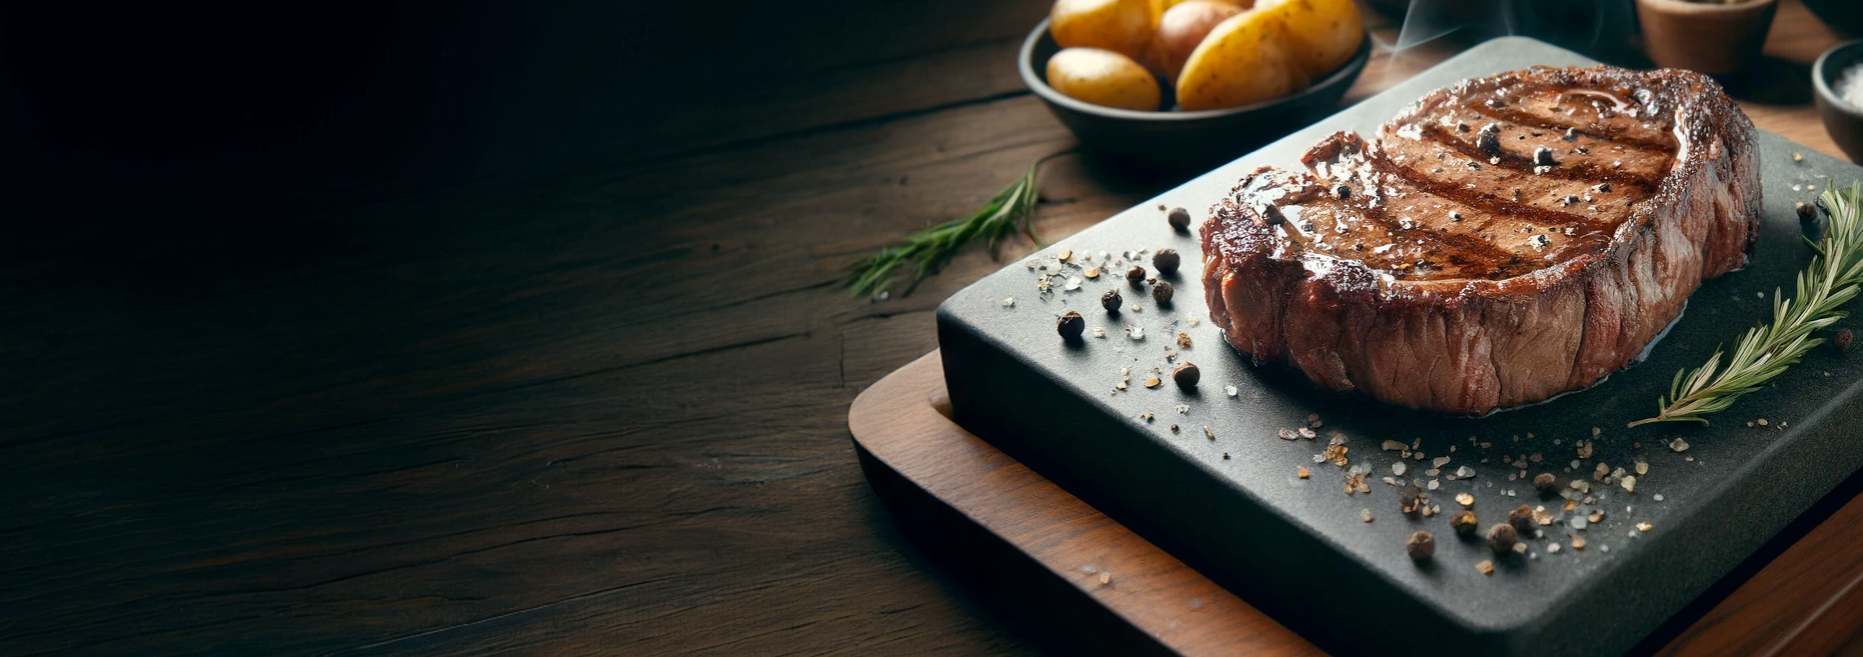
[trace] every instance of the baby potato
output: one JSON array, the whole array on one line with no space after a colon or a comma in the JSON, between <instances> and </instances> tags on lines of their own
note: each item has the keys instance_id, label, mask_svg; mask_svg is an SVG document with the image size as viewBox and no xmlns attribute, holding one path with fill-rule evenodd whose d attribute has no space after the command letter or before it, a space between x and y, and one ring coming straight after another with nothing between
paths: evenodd
<instances>
[{"instance_id":1,"label":"baby potato","mask_svg":"<svg viewBox=\"0 0 1863 657\"><path fill-rule=\"evenodd\" d=\"M1159 109L1161 93L1158 83L1150 72L1126 55L1108 50L1095 48L1066 48L1051 57L1046 66L1047 82L1052 88L1066 96L1092 104L1132 110L1151 111Z\"/></svg>"},{"instance_id":2,"label":"baby potato","mask_svg":"<svg viewBox=\"0 0 1863 657\"><path fill-rule=\"evenodd\" d=\"M1179 76L1176 85L1178 105L1185 110L1202 110L1241 106L1274 98L1306 86L1310 79L1306 70L1284 46L1290 39L1285 24L1274 15L1265 13L1259 7L1227 19L1215 26L1191 54Z\"/></svg>"},{"instance_id":3,"label":"baby potato","mask_svg":"<svg viewBox=\"0 0 1863 657\"><path fill-rule=\"evenodd\" d=\"M1050 33L1060 48L1098 48L1123 54L1136 60L1145 60L1151 37L1150 0L1057 0L1051 10Z\"/></svg>"},{"instance_id":4,"label":"baby potato","mask_svg":"<svg viewBox=\"0 0 1863 657\"><path fill-rule=\"evenodd\" d=\"M1217 24L1243 11L1243 7L1218 0L1186 0L1175 5L1165 11L1160 19L1157 31L1156 42L1166 74L1175 79L1192 53Z\"/></svg>"},{"instance_id":5,"label":"baby potato","mask_svg":"<svg viewBox=\"0 0 1863 657\"><path fill-rule=\"evenodd\" d=\"M1159 24L1163 13L1175 6L1189 0L1149 0L1152 24L1155 26ZM1249 9L1255 4L1255 0L1217 0L1225 3L1234 5L1241 9Z\"/></svg>"},{"instance_id":6,"label":"baby potato","mask_svg":"<svg viewBox=\"0 0 1863 657\"><path fill-rule=\"evenodd\" d=\"M1322 77L1350 59L1362 43L1364 30L1358 9L1354 0L1262 0L1256 10L1270 15L1285 25L1288 38L1283 44L1311 79Z\"/></svg>"}]
</instances>

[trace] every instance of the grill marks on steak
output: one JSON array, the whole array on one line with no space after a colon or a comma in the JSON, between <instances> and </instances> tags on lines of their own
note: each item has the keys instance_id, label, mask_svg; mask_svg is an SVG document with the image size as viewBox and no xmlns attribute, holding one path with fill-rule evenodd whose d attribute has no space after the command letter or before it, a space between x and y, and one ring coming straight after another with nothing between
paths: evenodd
<instances>
[{"instance_id":1,"label":"grill marks on steak","mask_svg":"<svg viewBox=\"0 0 1863 657\"><path fill-rule=\"evenodd\" d=\"M1757 232L1759 194L1752 125L1709 78L1682 71L1635 72L1601 67L1531 70L1469 81L1434 92L1385 126L1373 142L1345 132L1326 137L1301 159L1307 171L1260 169L1246 176L1203 227L1206 287L1214 318L1231 344L1261 361L1286 360L1329 388L1364 390L1386 401L1419 408L1475 413L1536 401L1587 385L1627 363L1673 319L1701 280L1741 266Z\"/></svg>"}]
</instances>

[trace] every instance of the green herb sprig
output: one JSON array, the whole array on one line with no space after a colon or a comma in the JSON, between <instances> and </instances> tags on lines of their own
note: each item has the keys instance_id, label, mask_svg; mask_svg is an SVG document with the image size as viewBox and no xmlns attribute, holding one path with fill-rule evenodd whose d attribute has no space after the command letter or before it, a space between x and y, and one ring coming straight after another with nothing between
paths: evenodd
<instances>
[{"instance_id":1,"label":"green herb sprig","mask_svg":"<svg viewBox=\"0 0 1863 657\"><path fill-rule=\"evenodd\" d=\"M1659 414L1628 424L1632 427L1659 422L1708 422L1705 416L1727 409L1741 396L1759 389L1797 362L1803 354L1824 341L1811 334L1829 326L1845 316L1840 306L1859 294L1859 284L1863 284L1863 221L1859 217L1859 186L1854 183L1847 189L1827 189L1819 198L1830 219L1822 241L1811 245L1815 253L1812 263L1797 275L1795 296L1787 301L1775 288L1772 322L1752 328L1741 338L1725 368L1719 367L1723 353L1718 348L1705 365L1690 371L1678 371L1667 397L1659 399Z\"/></svg>"},{"instance_id":2,"label":"green herb sprig","mask_svg":"<svg viewBox=\"0 0 1863 657\"><path fill-rule=\"evenodd\" d=\"M1032 164L1023 175L999 192L984 206L968 217L936 225L909 236L902 242L884 249L852 266L845 283L850 295L858 297L878 294L889 289L893 282L895 269L912 263L911 281L904 294L909 294L923 280L939 272L952 258L959 249L979 238L987 238L992 258L996 258L1000 242L1020 231L1036 244L1043 243L1032 227L1033 212L1037 199L1036 181L1040 166L1049 159L1063 153L1055 153L1041 158Z\"/></svg>"}]
</instances>

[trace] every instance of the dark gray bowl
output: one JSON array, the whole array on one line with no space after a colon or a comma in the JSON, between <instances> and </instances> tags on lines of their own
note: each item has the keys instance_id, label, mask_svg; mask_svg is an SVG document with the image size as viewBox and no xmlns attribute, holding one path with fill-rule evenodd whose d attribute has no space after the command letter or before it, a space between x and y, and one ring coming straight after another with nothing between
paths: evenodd
<instances>
[{"instance_id":1,"label":"dark gray bowl","mask_svg":"<svg viewBox=\"0 0 1863 657\"><path fill-rule=\"evenodd\" d=\"M1832 139L1853 162L1863 162L1863 109L1841 101L1833 88L1844 70L1863 62L1863 39L1840 44L1824 52L1813 64L1812 73L1815 100L1823 123Z\"/></svg>"},{"instance_id":2,"label":"dark gray bowl","mask_svg":"<svg viewBox=\"0 0 1863 657\"><path fill-rule=\"evenodd\" d=\"M1283 97L1241 107L1195 111L1133 111L1095 105L1064 96L1048 85L1045 78L1046 61L1059 49L1048 32L1049 21L1043 20L1024 42L1019 58L1019 69L1024 82L1075 135L1084 147L1150 163L1188 165L1227 161L1245 155L1261 145L1337 112L1341 98L1364 68L1373 48L1368 34L1357 51L1345 64L1304 90ZM1176 105L1169 85L1163 85L1164 106Z\"/></svg>"}]
</instances>

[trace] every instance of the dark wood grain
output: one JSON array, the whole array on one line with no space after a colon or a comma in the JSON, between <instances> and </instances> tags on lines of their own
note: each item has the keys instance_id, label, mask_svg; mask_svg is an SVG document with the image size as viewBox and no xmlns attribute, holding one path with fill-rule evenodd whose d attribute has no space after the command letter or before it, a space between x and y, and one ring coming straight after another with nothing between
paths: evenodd
<instances>
[{"instance_id":1,"label":"dark wood grain","mask_svg":"<svg viewBox=\"0 0 1863 657\"><path fill-rule=\"evenodd\" d=\"M930 314L939 300L998 265L971 251L912 295L881 302L845 298L836 283L851 261L915 229L971 210L1039 156L1073 148L1073 139L1018 83L1009 54L1047 2L833 3L846 16L813 33L730 40L730 54L762 58L724 92L681 80L688 68L631 76L596 67L578 87L537 72L625 51L590 26L632 15L530 13L475 3L480 27L508 21L532 68L394 114L446 118L403 139L444 144L414 154L340 153L299 168L273 169L274 160L161 163L21 145L38 160L7 159L0 213L19 233L0 250L0 555L0 654L1034 654L1040 648L988 610L988 601L931 569L870 492L845 433L846 409L859 390L936 346ZM1038 226L1048 236L1068 235L1182 180L1071 156L1045 168ZM1448 40L1373 61L1350 98L1361 98L1455 52ZM1748 106L1825 151L1807 106ZM629 103L650 82L693 102ZM443 105L488 94L477 114L449 115ZM754 11L726 22L748 30L767 17ZM1806 19L1786 5L1775 33ZM427 40L454 49L472 44L438 32ZM1378 34L1389 41L1396 25L1373 15Z\"/></svg>"}]
</instances>

